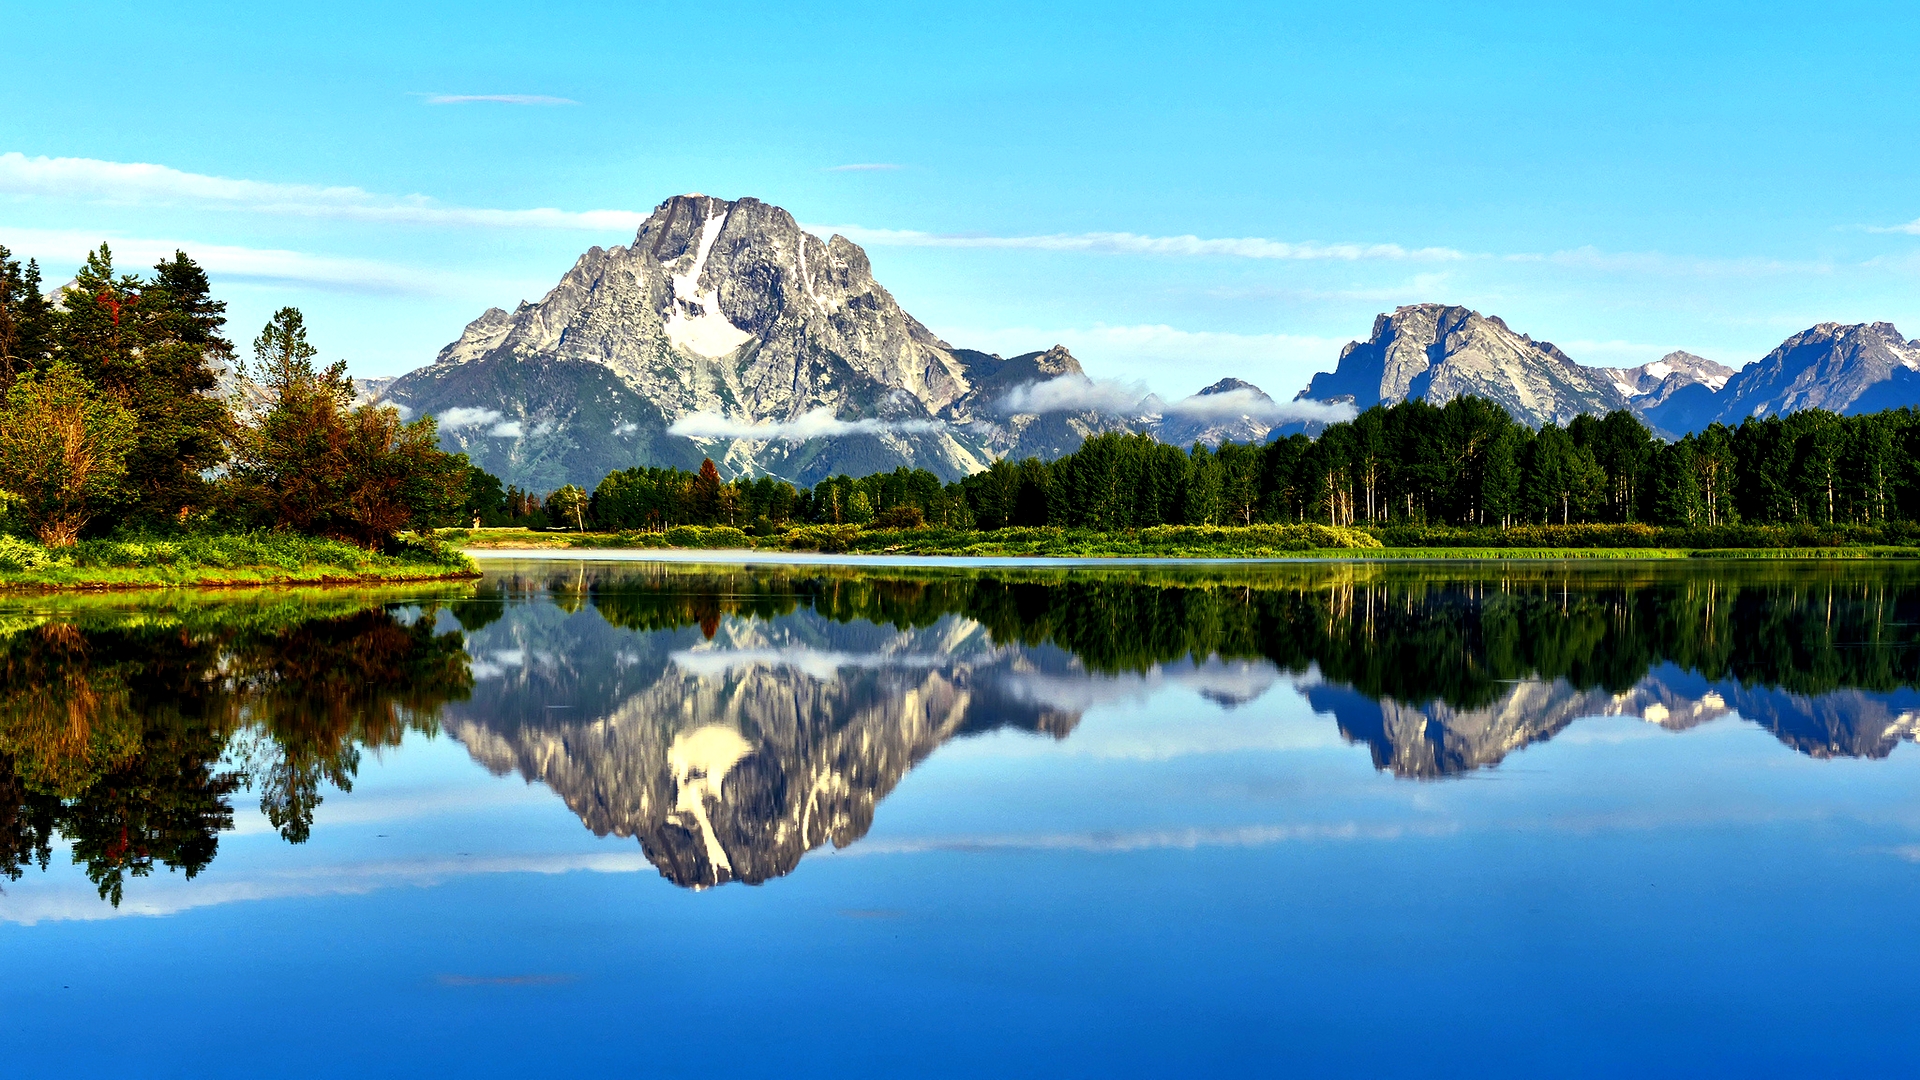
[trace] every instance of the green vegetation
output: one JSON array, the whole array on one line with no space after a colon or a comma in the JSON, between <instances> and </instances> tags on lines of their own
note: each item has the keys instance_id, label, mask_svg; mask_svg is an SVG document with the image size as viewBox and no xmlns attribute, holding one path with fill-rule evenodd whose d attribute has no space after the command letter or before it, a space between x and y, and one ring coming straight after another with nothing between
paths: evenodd
<instances>
[{"instance_id":1,"label":"green vegetation","mask_svg":"<svg viewBox=\"0 0 1920 1080\"><path fill-rule=\"evenodd\" d=\"M473 564L463 555L441 544L397 542L381 553L344 542L289 533L260 531L248 534L180 534L161 536L126 535L80 541L65 547L51 549L16 537L0 536L0 589L101 588L195 585L218 586L343 582L397 581L474 576Z\"/></svg>"},{"instance_id":2,"label":"green vegetation","mask_svg":"<svg viewBox=\"0 0 1920 1080\"><path fill-rule=\"evenodd\" d=\"M491 523L557 524L602 535L576 542L588 546L725 546L700 538L684 543L651 538L685 527L739 529L760 548L982 555L1075 555L1257 556L1381 548L1382 557L1673 555L1725 550L1904 549L1920 544L1920 412L1907 408L1848 418L1816 410L1722 426L1668 444L1624 410L1532 431L1490 401L1462 397L1439 407L1418 401L1373 408L1314 437L1295 435L1268 443L1179 448L1125 432L1098 435L1058 461L1002 461L964 480L944 485L932 472L902 468L861 478L834 476L806 490L772 478L723 480L710 460L698 472L640 467L609 474L581 507L575 488L564 494L566 513L540 517L540 499L509 491L474 514ZM1316 528L1342 532L1273 532Z\"/></svg>"},{"instance_id":3,"label":"green vegetation","mask_svg":"<svg viewBox=\"0 0 1920 1080\"><path fill-rule=\"evenodd\" d=\"M441 452L432 419L404 423L394 409L357 405L343 362L319 370L300 312L281 308L255 341L253 365L238 362L224 333L224 304L212 299L206 274L182 252L156 265L150 277L119 273L103 244L52 304L40 294L40 269L30 261L24 269L0 246L0 587L83 587L414 578L473 572L463 556L441 550L424 531L456 520L474 485L466 459Z\"/></svg>"},{"instance_id":4,"label":"green vegetation","mask_svg":"<svg viewBox=\"0 0 1920 1080\"><path fill-rule=\"evenodd\" d=\"M290 843L306 840L325 784L350 792L362 749L397 745L409 731L433 732L441 704L468 696L472 681L461 632L435 633L432 592L279 590L224 604L170 592L167 604L56 597L32 610L0 617L0 879L19 877L25 866L50 862L55 837L63 838L104 899L118 905L127 881L166 866L193 877L216 857L219 833L233 826L231 795L251 788L269 820ZM423 603L429 617L415 617L412 606Z\"/></svg>"}]
</instances>

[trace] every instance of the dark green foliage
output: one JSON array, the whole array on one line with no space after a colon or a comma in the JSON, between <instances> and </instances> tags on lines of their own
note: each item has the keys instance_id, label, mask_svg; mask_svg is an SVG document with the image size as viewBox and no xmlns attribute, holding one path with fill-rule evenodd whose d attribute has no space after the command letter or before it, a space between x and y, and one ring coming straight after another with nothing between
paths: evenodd
<instances>
[{"instance_id":1,"label":"dark green foliage","mask_svg":"<svg viewBox=\"0 0 1920 1080\"><path fill-rule=\"evenodd\" d=\"M433 618L403 618L396 610L363 603L345 614L315 617L298 606L205 625L173 620L90 623L84 618L54 620L0 639L0 875L16 877L27 863L48 864L54 835L64 838L105 901L120 904L127 882L165 866L193 877L216 857L220 832L233 828L232 796L244 785L259 791L262 810L288 841L304 841L326 786L349 791L363 746L395 746L408 730L432 730L432 717L445 702L467 696L472 683L461 633L435 634Z\"/></svg>"},{"instance_id":2,"label":"dark green foliage","mask_svg":"<svg viewBox=\"0 0 1920 1080\"><path fill-rule=\"evenodd\" d=\"M285 307L275 314L254 343L256 383L262 398L236 428L234 463L230 487L242 510L262 525L288 527L304 533L348 539L373 549L388 546L399 533L445 523L456 514L471 494L465 457L440 450L434 421L430 416L405 424L393 408L352 404L353 390L342 362L318 370L300 311Z\"/></svg>"},{"instance_id":3,"label":"dark green foliage","mask_svg":"<svg viewBox=\"0 0 1920 1080\"><path fill-rule=\"evenodd\" d=\"M23 269L4 246L0 246L0 392L4 392L18 375L38 369L44 365L50 352L52 314L50 306L42 295L41 274L36 262L30 259Z\"/></svg>"},{"instance_id":4,"label":"dark green foliage","mask_svg":"<svg viewBox=\"0 0 1920 1080\"><path fill-rule=\"evenodd\" d=\"M1732 429L1718 423L1674 443L1660 443L1640 420L1626 411L1576 418L1566 426L1529 430L1491 401L1463 396L1438 407L1420 400L1368 409L1352 421L1331 425L1316 438L1295 434L1261 446L1234 444L1181 450L1139 434L1109 433L1092 437L1077 451L1052 462L1000 462L954 486L966 499L976 528L1043 526L1120 532L1162 525L1240 525L1314 522L1332 525L1435 525L1494 528L1523 525L1633 524L1715 528L1737 524L1877 525L1920 518L1920 417L1911 407L1850 417L1812 409L1782 418L1750 419Z\"/></svg>"},{"instance_id":5,"label":"dark green foliage","mask_svg":"<svg viewBox=\"0 0 1920 1080\"><path fill-rule=\"evenodd\" d=\"M214 368L231 363L231 346L222 335L225 304L212 300L206 273L182 252L158 264L151 279L116 272L108 246L89 254L74 283L63 291L63 309L50 320L51 356L74 365L89 381L135 415L138 439L127 459L126 493L120 519L151 525L175 523L211 504L212 489L202 474L224 462L231 424L225 403L213 392L219 387Z\"/></svg>"}]
</instances>

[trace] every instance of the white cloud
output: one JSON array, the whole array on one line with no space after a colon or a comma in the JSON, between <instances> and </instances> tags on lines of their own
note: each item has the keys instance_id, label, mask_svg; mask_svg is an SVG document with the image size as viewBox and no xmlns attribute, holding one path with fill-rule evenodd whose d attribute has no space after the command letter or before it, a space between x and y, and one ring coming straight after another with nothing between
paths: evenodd
<instances>
[{"instance_id":1,"label":"white cloud","mask_svg":"<svg viewBox=\"0 0 1920 1080\"><path fill-rule=\"evenodd\" d=\"M434 95L426 97L425 104L437 106L478 103L489 103L540 106L578 105L577 101L567 98L542 95L500 94L481 95Z\"/></svg>"},{"instance_id":2,"label":"white cloud","mask_svg":"<svg viewBox=\"0 0 1920 1080\"><path fill-rule=\"evenodd\" d=\"M889 421L877 419L842 420L835 417L831 409L822 407L810 411L791 421L770 421L756 423L732 419L712 412L694 412L678 419L667 429L670 434L701 440L730 439L803 441L815 438L894 432L929 432L938 430L943 426L936 421L926 420Z\"/></svg>"},{"instance_id":3,"label":"white cloud","mask_svg":"<svg viewBox=\"0 0 1920 1080\"><path fill-rule=\"evenodd\" d=\"M1390 840L1449 836L1460 831L1456 822L1424 821L1408 825L1350 822L1341 823L1195 827L1078 833L994 834L870 840L830 852L833 857L900 855L932 852L1035 851L1074 851L1116 853L1161 849L1191 850L1204 847L1256 847L1295 842Z\"/></svg>"},{"instance_id":4,"label":"white cloud","mask_svg":"<svg viewBox=\"0 0 1920 1080\"><path fill-rule=\"evenodd\" d=\"M489 436L519 438L524 435L523 425L517 421L510 421L497 424L488 431ZM550 429L537 426L534 434L541 434Z\"/></svg>"},{"instance_id":5,"label":"white cloud","mask_svg":"<svg viewBox=\"0 0 1920 1080\"><path fill-rule=\"evenodd\" d=\"M1143 401L1148 395L1144 384L1114 380L1093 380L1083 376L1063 375L1051 379L1022 384L1009 391L997 404L998 411L1008 415L1039 414L1058 412L1093 412L1131 414L1141 410Z\"/></svg>"},{"instance_id":6,"label":"white cloud","mask_svg":"<svg viewBox=\"0 0 1920 1080\"><path fill-rule=\"evenodd\" d=\"M1275 401L1252 390L1236 389L1214 394L1194 395L1166 405L1163 412L1167 415L1204 421L1236 419L1244 416L1272 425L1301 421L1333 423L1352 419L1358 412L1351 403L1333 404L1315 401Z\"/></svg>"},{"instance_id":7,"label":"white cloud","mask_svg":"<svg viewBox=\"0 0 1920 1080\"><path fill-rule=\"evenodd\" d=\"M438 425L443 430L450 431L496 423L502 419L502 413L497 410L478 407L457 407L446 410L438 415Z\"/></svg>"},{"instance_id":8,"label":"white cloud","mask_svg":"<svg viewBox=\"0 0 1920 1080\"><path fill-rule=\"evenodd\" d=\"M67 230L9 229L2 238L17 256L33 255L44 268L67 263L77 264L103 241L110 246L119 269L144 269L180 250L185 251L215 278L297 283L344 291L405 294L468 294L468 283L458 277L372 260L328 256L290 250L239 247L184 240L116 236Z\"/></svg>"},{"instance_id":9,"label":"white cloud","mask_svg":"<svg viewBox=\"0 0 1920 1080\"><path fill-rule=\"evenodd\" d=\"M115 162L82 158L27 157L18 152L0 153L0 194L126 205L170 205L397 224L569 229L599 231L637 229L648 213L623 210L564 211L550 208L511 210L444 206L422 195L397 196L372 193L357 187L272 183L191 173L156 164Z\"/></svg>"},{"instance_id":10,"label":"white cloud","mask_svg":"<svg viewBox=\"0 0 1920 1080\"><path fill-rule=\"evenodd\" d=\"M1438 247L1410 248L1395 244L1291 242L1260 238L1203 238L1193 235L1163 237L1121 232L1099 232L1012 236L939 234L913 230L879 229L853 225L804 225L806 230L826 237L836 232L863 245L880 246L1010 249L1140 255L1223 257L1276 260L1398 260L1457 261L1476 257L1456 250Z\"/></svg>"},{"instance_id":11,"label":"white cloud","mask_svg":"<svg viewBox=\"0 0 1920 1080\"><path fill-rule=\"evenodd\" d=\"M826 171L839 172L893 171L900 169L901 165L890 163L854 163L830 167Z\"/></svg>"},{"instance_id":12,"label":"white cloud","mask_svg":"<svg viewBox=\"0 0 1920 1080\"><path fill-rule=\"evenodd\" d=\"M312 864L288 869L224 872L189 880L171 875L146 880L117 907L102 903L93 889L83 883L55 882L16 887L0 895L0 922L30 925L48 921L91 920L170 915L197 908L244 901L365 894L395 886L432 887L447 881L484 874L632 873L652 869L640 852L609 851L574 854L511 854L470 857Z\"/></svg>"},{"instance_id":13,"label":"white cloud","mask_svg":"<svg viewBox=\"0 0 1920 1080\"><path fill-rule=\"evenodd\" d=\"M1224 376L1240 377L1280 396L1289 396L1321 369L1330 370L1349 338L1291 334L1244 334L1210 331L1186 331L1162 324L1119 326L1097 324L1084 328L983 328L939 327L942 338L1010 356L1030 351L1039 343L1057 342L1066 346L1088 369L1105 378L1139 380L1167 399L1181 397Z\"/></svg>"},{"instance_id":14,"label":"white cloud","mask_svg":"<svg viewBox=\"0 0 1920 1080\"><path fill-rule=\"evenodd\" d=\"M1890 226L1867 226L1866 232L1886 234L1892 233L1914 235L1920 235L1920 218L1907 223Z\"/></svg>"},{"instance_id":15,"label":"white cloud","mask_svg":"<svg viewBox=\"0 0 1920 1080\"><path fill-rule=\"evenodd\" d=\"M616 425L612 430L612 434L617 436L632 434L638 431L638 424L631 422L627 422Z\"/></svg>"},{"instance_id":16,"label":"white cloud","mask_svg":"<svg viewBox=\"0 0 1920 1080\"><path fill-rule=\"evenodd\" d=\"M1521 263L1541 263L1586 270L1686 277L1739 277L1785 275L1829 275L1837 268L1833 262L1813 260L1786 260L1759 256L1722 258L1679 256L1655 251L1641 252L1608 252L1590 245L1548 253L1518 253L1502 256L1503 261Z\"/></svg>"}]
</instances>

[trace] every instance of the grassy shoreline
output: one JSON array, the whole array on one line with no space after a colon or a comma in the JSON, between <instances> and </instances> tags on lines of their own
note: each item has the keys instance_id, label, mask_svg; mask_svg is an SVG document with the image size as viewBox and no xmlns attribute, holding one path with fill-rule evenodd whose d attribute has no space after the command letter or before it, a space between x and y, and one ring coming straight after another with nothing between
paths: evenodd
<instances>
[{"instance_id":1,"label":"grassy shoreline","mask_svg":"<svg viewBox=\"0 0 1920 1080\"><path fill-rule=\"evenodd\" d=\"M50 549L11 537L0 537L0 593L17 593L185 588L221 589L272 586L344 586L439 581L477 577L479 571L464 553L443 547L405 546L394 554L373 553L344 542L276 533L88 540L69 548Z\"/></svg>"},{"instance_id":2,"label":"grassy shoreline","mask_svg":"<svg viewBox=\"0 0 1920 1080\"><path fill-rule=\"evenodd\" d=\"M1373 531L1315 525L1259 525L1248 527L1170 526L1111 533L1045 528L1010 528L988 532L944 529L863 530L850 526L809 526L757 537L731 527L682 526L660 532L537 533L522 529L446 530L440 535L451 546L465 550L741 550L901 556L1128 558L1295 558L1425 560L1677 559L1694 558L1783 559L1859 559L1920 558L1920 547L1846 539L1843 533L1817 534L1802 530L1654 530L1643 526L1540 528L1501 534L1452 531L1423 536L1406 529Z\"/></svg>"}]
</instances>

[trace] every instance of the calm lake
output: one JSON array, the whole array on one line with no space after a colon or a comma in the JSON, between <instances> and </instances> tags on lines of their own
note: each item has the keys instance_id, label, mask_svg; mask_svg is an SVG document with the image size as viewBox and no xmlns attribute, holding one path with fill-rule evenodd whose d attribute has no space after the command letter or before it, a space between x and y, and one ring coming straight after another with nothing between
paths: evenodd
<instances>
[{"instance_id":1,"label":"calm lake","mask_svg":"<svg viewBox=\"0 0 1920 1080\"><path fill-rule=\"evenodd\" d=\"M483 581L396 589L14 597L0 606L0 995L16 1076L1117 1075L1909 1075L1920 1002L1920 697L1920 563L1321 563L1185 566L758 565L493 559Z\"/></svg>"}]
</instances>

